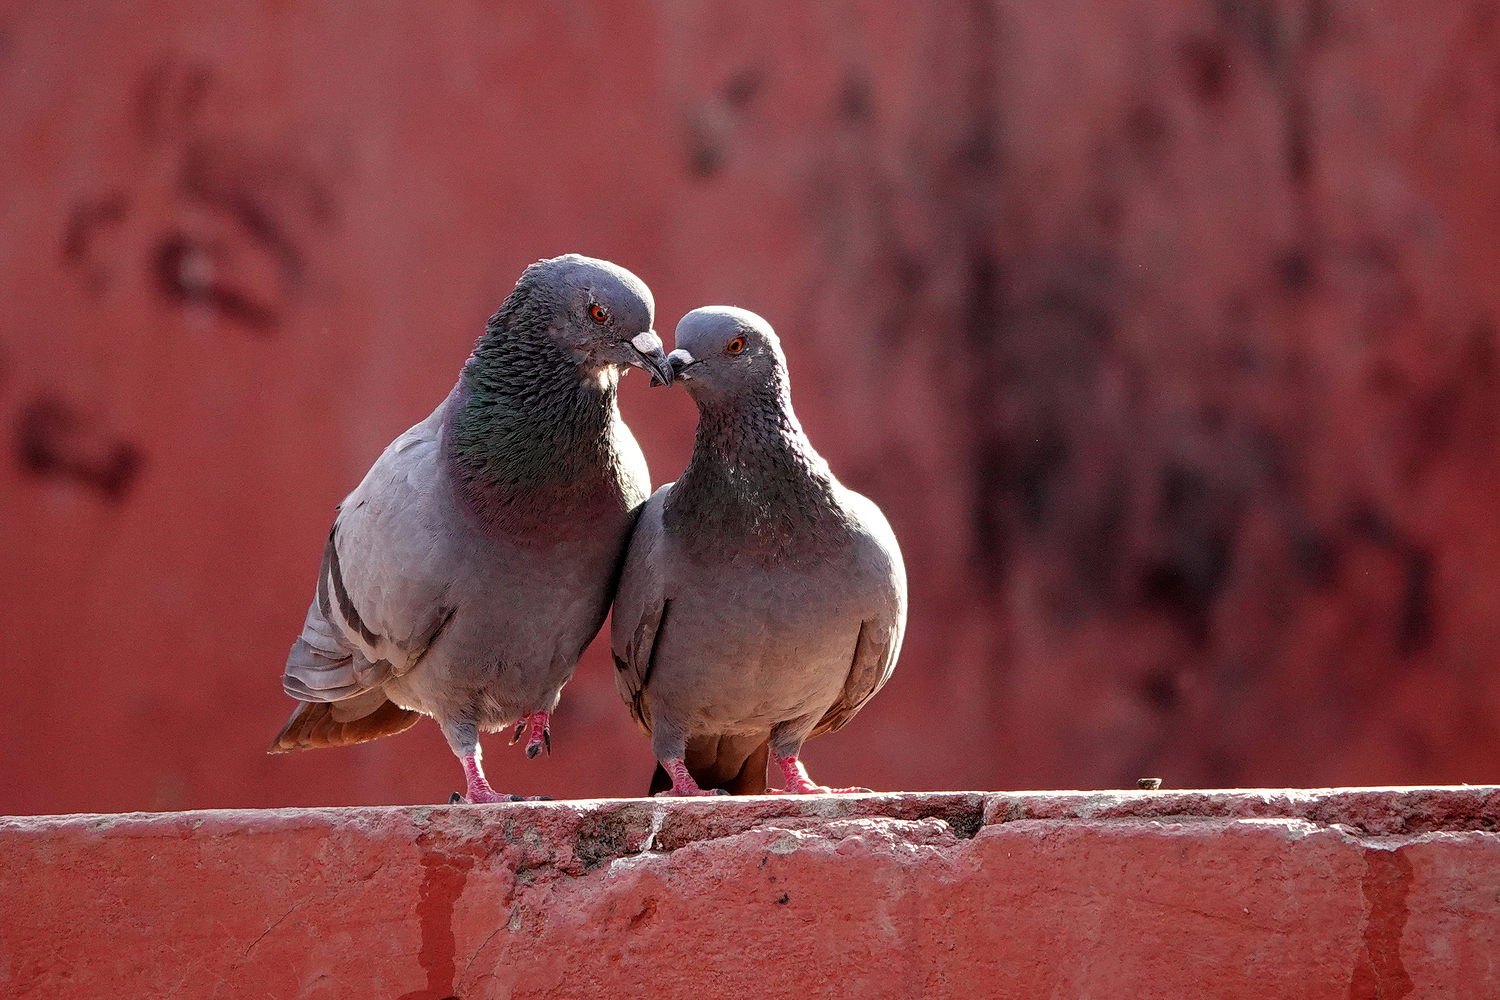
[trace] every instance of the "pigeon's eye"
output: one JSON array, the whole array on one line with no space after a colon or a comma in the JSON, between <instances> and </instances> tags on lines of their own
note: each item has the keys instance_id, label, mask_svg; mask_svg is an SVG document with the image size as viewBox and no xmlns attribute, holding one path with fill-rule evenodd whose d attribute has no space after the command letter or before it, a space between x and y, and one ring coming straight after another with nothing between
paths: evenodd
<instances>
[{"instance_id":1,"label":"pigeon's eye","mask_svg":"<svg viewBox=\"0 0 1500 1000\"><path fill-rule=\"evenodd\" d=\"M589 312L592 319L599 323L606 323L609 319L609 312L597 303L590 306Z\"/></svg>"},{"instance_id":2,"label":"pigeon's eye","mask_svg":"<svg viewBox=\"0 0 1500 1000\"><path fill-rule=\"evenodd\" d=\"M727 344L725 349L729 354L734 355L741 353L744 349L745 345L745 338L742 336L737 336Z\"/></svg>"}]
</instances>

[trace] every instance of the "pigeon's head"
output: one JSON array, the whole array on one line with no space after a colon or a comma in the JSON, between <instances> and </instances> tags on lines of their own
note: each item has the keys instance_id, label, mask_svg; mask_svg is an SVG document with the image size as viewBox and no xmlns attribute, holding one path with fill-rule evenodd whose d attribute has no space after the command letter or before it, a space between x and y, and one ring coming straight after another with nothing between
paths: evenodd
<instances>
[{"instance_id":1,"label":"pigeon's head","mask_svg":"<svg viewBox=\"0 0 1500 1000\"><path fill-rule=\"evenodd\" d=\"M669 385L673 374L664 354L661 340L652 327L655 303L647 285L628 270L608 261L572 254L531 264L522 276L516 290L536 291L551 307L549 331L582 367L593 369L631 365L644 369L657 381Z\"/></svg>"},{"instance_id":2,"label":"pigeon's head","mask_svg":"<svg viewBox=\"0 0 1500 1000\"><path fill-rule=\"evenodd\" d=\"M668 357L673 373L696 399L736 396L763 390L766 386L784 382L786 364L777 335L766 320L753 312L732 306L707 306L690 311L680 320L675 333L675 348Z\"/></svg>"}]
</instances>

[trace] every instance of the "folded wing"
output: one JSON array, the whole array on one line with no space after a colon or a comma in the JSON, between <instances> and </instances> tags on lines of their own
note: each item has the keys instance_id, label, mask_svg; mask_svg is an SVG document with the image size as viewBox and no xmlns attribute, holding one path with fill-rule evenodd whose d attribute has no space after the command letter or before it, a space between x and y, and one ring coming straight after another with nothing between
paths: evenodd
<instances>
[{"instance_id":1,"label":"folded wing","mask_svg":"<svg viewBox=\"0 0 1500 1000\"><path fill-rule=\"evenodd\" d=\"M658 638L670 613L670 602L665 593L665 574L661 565L663 537L662 508L672 484L667 484L656 491L645 503L637 520L627 551L611 614L611 645L617 689L641 728L650 733L650 710L646 694Z\"/></svg>"},{"instance_id":2,"label":"folded wing","mask_svg":"<svg viewBox=\"0 0 1500 1000\"><path fill-rule=\"evenodd\" d=\"M400 731L416 722L418 713L397 707L385 699L384 684L418 667L458 610L448 600L452 577L450 541L429 522L438 467L439 410L392 442L363 481L342 503L324 550L316 593L299 636L289 654L282 681L286 693L302 702L272 746L273 751L359 742Z\"/></svg>"},{"instance_id":3,"label":"folded wing","mask_svg":"<svg viewBox=\"0 0 1500 1000\"><path fill-rule=\"evenodd\" d=\"M846 510L863 528L858 559L871 591L869 603L870 611L861 623L848 676L839 695L813 730L811 736L838 730L887 682L894 670L904 633L907 599L905 571L898 543L884 515L875 504L859 494L844 490L841 494Z\"/></svg>"}]
</instances>

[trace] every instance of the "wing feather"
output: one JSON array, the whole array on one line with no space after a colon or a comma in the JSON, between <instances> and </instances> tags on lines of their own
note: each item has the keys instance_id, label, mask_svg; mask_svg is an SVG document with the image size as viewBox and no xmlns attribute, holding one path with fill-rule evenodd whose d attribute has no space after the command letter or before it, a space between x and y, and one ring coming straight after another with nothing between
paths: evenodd
<instances>
[{"instance_id":1,"label":"wing feather","mask_svg":"<svg viewBox=\"0 0 1500 1000\"><path fill-rule=\"evenodd\" d=\"M650 733L650 712L647 691L658 641L671 603L665 593L666 574L661 564L663 539L662 508L671 483L656 491L645 503L638 518L627 549L611 615L611 650L616 668L615 679L618 692L643 730Z\"/></svg>"},{"instance_id":2,"label":"wing feather","mask_svg":"<svg viewBox=\"0 0 1500 1000\"><path fill-rule=\"evenodd\" d=\"M893 673L899 653L905 627L907 595L904 565L896 538L883 514L875 504L859 494L844 489L841 494L847 512L855 518L863 530L859 558L865 577L874 582L870 612L863 619L857 635L848 677L838 697L826 711L811 735L835 731L849 721L869 699L881 689Z\"/></svg>"},{"instance_id":3,"label":"wing feather","mask_svg":"<svg viewBox=\"0 0 1500 1000\"><path fill-rule=\"evenodd\" d=\"M316 593L299 636L289 654L283 677L285 693L306 702L340 702L366 694L415 667L438 639L455 612L445 601L450 574L444 572L445 539L427 520L431 507L431 490L438 477L442 406L432 415L397 438L379 458L359 486L343 501L325 546Z\"/></svg>"}]
</instances>

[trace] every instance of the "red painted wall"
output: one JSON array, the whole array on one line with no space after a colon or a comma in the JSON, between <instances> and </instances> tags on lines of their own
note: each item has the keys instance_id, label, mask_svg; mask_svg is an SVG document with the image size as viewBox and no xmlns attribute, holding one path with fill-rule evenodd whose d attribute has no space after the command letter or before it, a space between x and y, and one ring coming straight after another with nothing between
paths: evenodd
<instances>
[{"instance_id":1,"label":"red painted wall","mask_svg":"<svg viewBox=\"0 0 1500 1000\"><path fill-rule=\"evenodd\" d=\"M1493 874L1500 859L1500 788L1260 790L1239 793L963 794L718 799L214 812L157 815L0 818L0 856L9 905L0 909L0 989L13 998L63 1000L104 996L336 998L364 995L418 1000L649 995L666 999L716 996L895 998L1129 997L1144 1000L1388 1000L1393 997L1491 1000L1500 990L1500 907Z\"/></svg>"},{"instance_id":2,"label":"red painted wall","mask_svg":"<svg viewBox=\"0 0 1500 1000\"><path fill-rule=\"evenodd\" d=\"M288 711L279 668L303 615L333 507L390 439L441 400L482 324L528 261L573 249L618 260L653 286L664 334L689 307L727 301L763 312L786 340L799 415L840 476L885 506L908 555L914 611L894 681L848 729L809 747L815 777L882 788L1112 786L1155 772L1174 785L1492 781L1500 764L1500 523L1495 516L1500 236L1500 20L1494 3L994 1L903 9L871 3L452 5L431 13L357 10L341 3L21 5L0 16L0 693L11 712L0 734L0 812L442 801L461 775L431 724L363 748L270 758L261 751ZM495 739L487 762L497 787L559 796L639 793L651 766L596 643L563 697L553 758L530 763ZM651 391L632 377L622 402L661 482L686 460L694 414L684 393Z\"/></svg>"}]
</instances>

